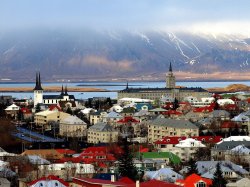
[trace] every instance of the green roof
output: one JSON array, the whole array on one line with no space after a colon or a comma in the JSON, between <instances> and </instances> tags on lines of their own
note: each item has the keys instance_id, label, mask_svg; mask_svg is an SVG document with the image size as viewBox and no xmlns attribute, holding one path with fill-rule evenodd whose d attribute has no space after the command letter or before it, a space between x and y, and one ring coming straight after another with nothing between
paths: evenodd
<instances>
[{"instance_id":1,"label":"green roof","mask_svg":"<svg viewBox=\"0 0 250 187\"><path fill-rule=\"evenodd\" d=\"M171 162L174 164L179 164L181 161L181 159L176 155L170 152L147 152L143 153L140 153L142 157L142 159L161 159L168 158L170 161ZM138 154L139 156L139 153Z\"/></svg>"}]
</instances>

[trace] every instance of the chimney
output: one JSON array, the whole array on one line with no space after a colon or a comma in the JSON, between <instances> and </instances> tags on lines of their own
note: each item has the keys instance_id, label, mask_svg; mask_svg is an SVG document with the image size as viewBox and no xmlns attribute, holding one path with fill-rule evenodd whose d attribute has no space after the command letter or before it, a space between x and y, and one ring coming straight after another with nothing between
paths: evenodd
<instances>
[{"instance_id":1,"label":"chimney","mask_svg":"<svg viewBox=\"0 0 250 187\"><path fill-rule=\"evenodd\" d=\"M115 176L113 168L111 171L111 182L115 182Z\"/></svg>"},{"instance_id":2,"label":"chimney","mask_svg":"<svg viewBox=\"0 0 250 187\"><path fill-rule=\"evenodd\" d=\"M140 187L140 181L138 179L136 182L136 187Z\"/></svg>"}]
</instances>

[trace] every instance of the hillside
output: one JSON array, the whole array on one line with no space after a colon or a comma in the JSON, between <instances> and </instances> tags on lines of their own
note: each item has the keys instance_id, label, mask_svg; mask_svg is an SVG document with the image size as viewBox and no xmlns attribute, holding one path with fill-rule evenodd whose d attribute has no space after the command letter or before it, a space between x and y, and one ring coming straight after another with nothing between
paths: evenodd
<instances>
[{"instance_id":1,"label":"hillside","mask_svg":"<svg viewBox=\"0 0 250 187\"><path fill-rule=\"evenodd\" d=\"M178 79L248 79L249 64L248 64L250 40L241 36L218 36L201 34L185 33L157 32L117 31L95 31L86 29L81 31L63 31L55 30L49 31L37 30L7 33L0 33L0 79L13 79L19 81L30 80L34 80L34 75L36 70L40 70L43 77L47 80L60 80L64 79L79 80L109 80L113 79L158 80L163 80L170 61L172 61L174 70Z\"/></svg>"}]
</instances>

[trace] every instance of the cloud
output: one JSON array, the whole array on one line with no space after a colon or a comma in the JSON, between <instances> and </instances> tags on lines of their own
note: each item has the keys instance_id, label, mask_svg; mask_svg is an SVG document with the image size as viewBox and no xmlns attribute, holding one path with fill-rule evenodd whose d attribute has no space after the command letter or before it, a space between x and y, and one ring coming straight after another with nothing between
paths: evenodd
<instances>
[{"instance_id":1,"label":"cloud","mask_svg":"<svg viewBox=\"0 0 250 187\"><path fill-rule=\"evenodd\" d=\"M0 4L0 26L1 30L7 29L32 28L36 27L55 28L78 28L113 29L136 29L141 30L164 29L168 28L177 29L188 29L194 25L200 25L201 23L228 22L236 23L239 22L249 22L250 18L250 13L248 9L250 2L247 0L208 0L158 0L103 0L75 0L71 1L67 0L19 0L2 0Z\"/></svg>"}]
</instances>

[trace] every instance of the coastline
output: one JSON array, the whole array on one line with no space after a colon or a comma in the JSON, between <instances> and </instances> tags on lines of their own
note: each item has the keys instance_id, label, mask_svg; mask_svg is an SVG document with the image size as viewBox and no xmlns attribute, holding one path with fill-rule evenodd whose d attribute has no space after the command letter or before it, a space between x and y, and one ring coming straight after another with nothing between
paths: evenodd
<instances>
[{"instance_id":1,"label":"coastline","mask_svg":"<svg viewBox=\"0 0 250 187\"><path fill-rule=\"evenodd\" d=\"M68 92L108 92L108 90L99 88L93 88L77 87L69 87L67 88ZM29 87L0 87L0 92L29 92L33 92L33 88ZM44 93L45 92L61 92L61 87L57 86L53 86L49 87L47 86L43 88Z\"/></svg>"}]
</instances>

